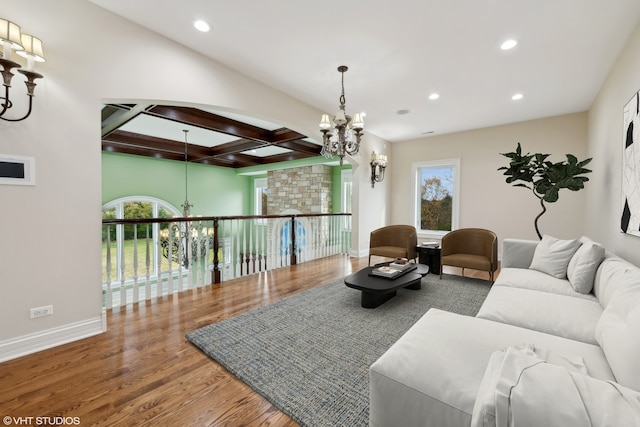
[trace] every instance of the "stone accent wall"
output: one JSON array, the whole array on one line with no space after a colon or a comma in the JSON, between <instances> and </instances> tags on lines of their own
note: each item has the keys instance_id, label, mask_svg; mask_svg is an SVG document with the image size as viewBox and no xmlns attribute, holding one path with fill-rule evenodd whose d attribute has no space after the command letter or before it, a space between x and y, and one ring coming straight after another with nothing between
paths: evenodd
<instances>
[{"instance_id":1,"label":"stone accent wall","mask_svg":"<svg viewBox=\"0 0 640 427\"><path fill-rule=\"evenodd\" d=\"M328 213L332 212L332 170L330 166L324 165L309 166L272 171L268 171L267 180L268 193L267 214L276 215L284 211L293 209L305 214Z\"/></svg>"}]
</instances>

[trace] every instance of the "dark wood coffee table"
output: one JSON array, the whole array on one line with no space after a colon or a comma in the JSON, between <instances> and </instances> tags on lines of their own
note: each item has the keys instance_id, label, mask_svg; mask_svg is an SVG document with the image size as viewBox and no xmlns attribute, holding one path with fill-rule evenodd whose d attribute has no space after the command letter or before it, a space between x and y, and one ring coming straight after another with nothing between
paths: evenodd
<instances>
[{"instance_id":1,"label":"dark wood coffee table","mask_svg":"<svg viewBox=\"0 0 640 427\"><path fill-rule=\"evenodd\" d=\"M429 267L422 264L416 264L416 268L410 270L395 278L389 278L369 275L373 269L386 264L379 264L374 266L365 268L344 278L345 286L362 291L361 306L364 308L376 308L396 295L397 289L404 288L415 290L421 289L421 280L429 271Z\"/></svg>"}]
</instances>

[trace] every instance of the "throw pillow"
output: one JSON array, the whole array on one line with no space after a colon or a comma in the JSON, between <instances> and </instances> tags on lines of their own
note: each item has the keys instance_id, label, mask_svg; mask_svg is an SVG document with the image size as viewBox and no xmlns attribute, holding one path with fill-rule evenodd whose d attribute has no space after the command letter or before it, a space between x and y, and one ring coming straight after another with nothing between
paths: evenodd
<instances>
[{"instance_id":1,"label":"throw pillow","mask_svg":"<svg viewBox=\"0 0 640 427\"><path fill-rule=\"evenodd\" d=\"M581 245L581 242L577 240L562 240L546 235L545 234L535 250L533 259L529 268L543 272L557 278L563 279L567 279L567 268L570 260Z\"/></svg>"},{"instance_id":2,"label":"throw pillow","mask_svg":"<svg viewBox=\"0 0 640 427\"><path fill-rule=\"evenodd\" d=\"M602 246L594 242L587 242L582 244L570 260L567 270L567 277L573 288L577 292L587 294L591 292L593 288L596 271L600 264L604 258L605 251Z\"/></svg>"}]
</instances>

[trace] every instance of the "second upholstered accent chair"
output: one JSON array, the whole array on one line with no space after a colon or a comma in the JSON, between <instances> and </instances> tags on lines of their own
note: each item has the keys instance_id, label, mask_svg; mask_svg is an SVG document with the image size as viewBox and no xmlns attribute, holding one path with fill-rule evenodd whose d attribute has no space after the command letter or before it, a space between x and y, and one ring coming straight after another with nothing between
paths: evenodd
<instances>
[{"instance_id":1,"label":"second upholstered accent chair","mask_svg":"<svg viewBox=\"0 0 640 427\"><path fill-rule=\"evenodd\" d=\"M369 266L371 263L371 255L393 258L399 258L416 259L417 255L416 249L417 243L417 233L415 227L408 225L390 225L372 231L370 235L369 262Z\"/></svg>"},{"instance_id":2,"label":"second upholstered accent chair","mask_svg":"<svg viewBox=\"0 0 640 427\"><path fill-rule=\"evenodd\" d=\"M478 228L464 228L449 232L442 238L441 245L441 267L445 265L462 268L462 274L464 277L464 269L467 268L489 272L491 282L493 283L494 279L494 273L497 269L498 265L497 248L498 243L496 234L489 230ZM439 274L442 279L442 267Z\"/></svg>"}]
</instances>

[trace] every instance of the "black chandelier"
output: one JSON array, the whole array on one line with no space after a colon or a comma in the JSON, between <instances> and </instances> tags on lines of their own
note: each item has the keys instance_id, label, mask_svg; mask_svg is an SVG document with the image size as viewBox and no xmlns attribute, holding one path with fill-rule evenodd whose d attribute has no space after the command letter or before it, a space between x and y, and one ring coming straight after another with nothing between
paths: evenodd
<instances>
[{"instance_id":1,"label":"black chandelier","mask_svg":"<svg viewBox=\"0 0 640 427\"><path fill-rule=\"evenodd\" d=\"M363 133L364 123L362 113L357 113L352 117L346 114L345 110L344 73L348 70L348 66L338 66L338 70L342 75L342 87L339 110L334 118L332 124L328 114L323 114L319 126L323 136L323 145L321 153L324 157L331 158L338 154L340 161L340 165L342 165L344 156L348 154L352 156L358 153L360 146L361 137ZM334 131L332 133L332 126Z\"/></svg>"}]
</instances>

